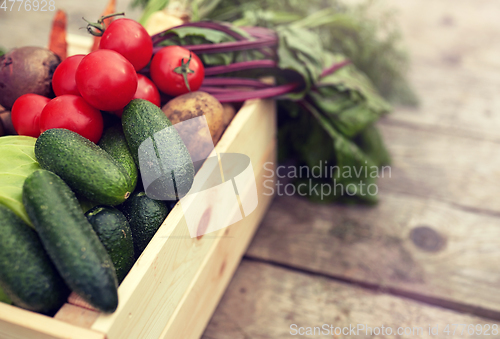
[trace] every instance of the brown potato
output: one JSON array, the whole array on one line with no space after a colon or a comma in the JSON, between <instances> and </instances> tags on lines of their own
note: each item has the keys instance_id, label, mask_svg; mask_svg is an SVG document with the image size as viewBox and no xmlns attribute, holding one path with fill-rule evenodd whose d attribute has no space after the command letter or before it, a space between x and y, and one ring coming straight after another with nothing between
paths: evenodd
<instances>
[{"instance_id":1,"label":"brown potato","mask_svg":"<svg viewBox=\"0 0 500 339\"><path fill-rule=\"evenodd\" d=\"M223 118L224 110L221 103L211 95L205 92L195 91L177 97L169 101L162 109L163 111L173 124L205 115L214 145L217 143L221 136L224 128L223 123Z\"/></svg>"},{"instance_id":2,"label":"brown potato","mask_svg":"<svg viewBox=\"0 0 500 339\"><path fill-rule=\"evenodd\" d=\"M222 103L224 111L223 116L223 120L224 130L228 126L234 117L236 113L236 109L235 108L232 104L228 103Z\"/></svg>"},{"instance_id":3,"label":"brown potato","mask_svg":"<svg viewBox=\"0 0 500 339\"><path fill-rule=\"evenodd\" d=\"M190 120L187 124L183 124L182 129L178 130L179 134L186 145L195 165L196 170L200 166L204 159L208 157L213 148L219 140L225 127L223 123L223 118L224 110L221 103L211 95L204 92L198 91L189 93L176 97L163 106L162 110L174 125L178 123ZM209 132L198 119L192 120L189 119L205 116L208 126Z\"/></svg>"}]
</instances>

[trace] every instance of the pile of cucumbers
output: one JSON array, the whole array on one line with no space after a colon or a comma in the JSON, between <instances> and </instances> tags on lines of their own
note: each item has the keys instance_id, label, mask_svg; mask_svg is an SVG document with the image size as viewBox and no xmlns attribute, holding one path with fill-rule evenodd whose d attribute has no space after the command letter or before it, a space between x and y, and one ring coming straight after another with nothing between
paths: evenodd
<instances>
[{"instance_id":1,"label":"pile of cucumbers","mask_svg":"<svg viewBox=\"0 0 500 339\"><path fill-rule=\"evenodd\" d=\"M194 168L188 150L162 110L144 99L134 99L125 107L121 125L116 125L106 130L98 145L74 132L64 129L50 129L40 135L35 144L35 156L42 169L33 172L24 182L22 200L34 228L29 227L25 222L5 206L0 206L0 286L15 305L37 312L51 314L61 307L71 290L77 294L95 308L103 312L114 312L118 305L117 288L162 223L169 212L171 204L150 198L137 183L141 172L137 169L147 168L149 176L157 177L160 185L173 186L175 190L167 192L165 200L177 200L190 189L194 178ZM94 206L84 214L81 205L82 199ZM152 151L139 154L139 149L145 141ZM153 190L158 193L158 185Z\"/></svg>"}]
</instances>

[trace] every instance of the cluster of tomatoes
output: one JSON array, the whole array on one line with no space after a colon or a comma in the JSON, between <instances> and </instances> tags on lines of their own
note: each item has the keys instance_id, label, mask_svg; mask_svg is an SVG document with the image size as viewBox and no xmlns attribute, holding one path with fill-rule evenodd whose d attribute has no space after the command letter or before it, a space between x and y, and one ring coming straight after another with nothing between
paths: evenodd
<instances>
[{"instance_id":1,"label":"cluster of tomatoes","mask_svg":"<svg viewBox=\"0 0 500 339\"><path fill-rule=\"evenodd\" d=\"M138 98L148 100L158 106L162 105L159 91L171 96L175 96L198 90L204 80L204 68L199 58L183 47L177 46L169 46L161 48L153 57L153 44L151 38L142 25L131 19L122 18L114 21L105 29L101 38L99 49L86 55L74 55L62 61L53 74L52 85L56 97L51 99L35 94L26 94L18 98L12 107L11 114L13 125L19 135L26 135L37 137L46 130L53 128L65 128L73 131L96 143L100 140L103 130L103 121L101 110L121 116L124 107L133 99ZM150 78L138 73L148 65Z\"/></svg>"}]
</instances>

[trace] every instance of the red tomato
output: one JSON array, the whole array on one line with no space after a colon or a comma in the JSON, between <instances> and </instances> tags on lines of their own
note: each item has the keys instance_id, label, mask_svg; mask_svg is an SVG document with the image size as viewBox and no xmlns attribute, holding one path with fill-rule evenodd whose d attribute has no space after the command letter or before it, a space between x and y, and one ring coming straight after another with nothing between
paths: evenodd
<instances>
[{"instance_id":1,"label":"red tomato","mask_svg":"<svg viewBox=\"0 0 500 339\"><path fill-rule=\"evenodd\" d=\"M142 99L147 100L159 107L161 107L161 100L159 91L151 80L145 76L141 74L137 74L138 80L138 84L136 92L133 99ZM120 117L121 117L123 113L123 109L111 112Z\"/></svg>"},{"instance_id":2,"label":"red tomato","mask_svg":"<svg viewBox=\"0 0 500 339\"><path fill-rule=\"evenodd\" d=\"M127 105L133 97L137 88L137 76L134 68L130 62L117 52L110 50L97 50L84 57L81 62L76 71L76 83L81 96L91 105L100 110L107 111L113 111L121 109Z\"/></svg>"},{"instance_id":3,"label":"red tomato","mask_svg":"<svg viewBox=\"0 0 500 339\"><path fill-rule=\"evenodd\" d=\"M64 128L75 132L95 143L99 141L103 131L103 119L100 111L88 104L82 97L73 95L62 95L51 100L42 111L40 118L40 133L52 128Z\"/></svg>"},{"instance_id":4,"label":"red tomato","mask_svg":"<svg viewBox=\"0 0 500 339\"><path fill-rule=\"evenodd\" d=\"M52 81L52 85L55 95L58 96L66 94L80 95L76 83L75 76L76 70L85 55L76 55L69 57L60 63L60 64L56 69L53 75Z\"/></svg>"},{"instance_id":5,"label":"red tomato","mask_svg":"<svg viewBox=\"0 0 500 339\"><path fill-rule=\"evenodd\" d=\"M160 91L173 96L177 96L191 91L195 91L199 89L204 79L204 67L200 59L195 54L184 48L179 46L168 46L163 48L154 55L150 67L150 73L153 81ZM186 76L189 87L186 84L185 76Z\"/></svg>"},{"instance_id":6,"label":"red tomato","mask_svg":"<svg viewBox=\"0 0 500 339\"><path fill-rule=\"evenodd\" d=\"M134 67L136 71L138 71L146 66L151 59L153 52L153 44L150 36L142 25L135 21L127 18L114 20L106 29L101 38L99 48L113 50L119 53L129 60Z\"/></svg>"},{"instance_id":7,"label":"red tomato","mask_svg":"<svg viewBox=\"0 0 500 339\"><path fill-rule=\"evenodd\" d=\"M26 94L21 96L15 101L11 111L11 117L14 128L19 135L31 136L37 138L40 134L40 129L39 125L40 115L43 109L50 100L49 98L35 94Z\"/></svg>"}]
</instances>

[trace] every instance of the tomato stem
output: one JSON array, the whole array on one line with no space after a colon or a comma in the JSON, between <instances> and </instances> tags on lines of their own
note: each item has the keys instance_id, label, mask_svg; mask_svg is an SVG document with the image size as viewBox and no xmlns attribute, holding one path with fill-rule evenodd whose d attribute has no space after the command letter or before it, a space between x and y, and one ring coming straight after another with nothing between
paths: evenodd
<instances>
[{"instance_id":1,"label":"tomato stem","mask_svg":"<svg viewBox=\"0 0 500 339\"><path fill-rule=\"evenodd\" d=\"M191 92L191 91L188 80L188 74L191 74L195 72L191 69L189 67L192 58L192 54L190 51L190 55L188 60L185 64L184 59L183 57L181 60L181 66L174 68L176 69L172 70L178 74L182 74L183 78L184 78L185 84L189 92Z\"/></svg>"},{"instance_id":2,"label":"tomato stem","mask_svg":"<svg viewBox=\"0 0 500 339\"><path fill-rule=\"evenodd\" d=\"M117 16L123 16L126 14L123 12L119 12L121 13L115 13L104 16L101 17L98 21L99 24L103 24L105 19L106 19Z\"/></svg>"},{"instance_id":3,"label":"tomato stem","mask_svg":"<svg viewBox=\"0 0 500 339\"><path fill-rule=\"evenodd\" d=\"M95 23L90 22L84 18L81 18L88 23L87 27L87 30L91 35L100 37L101 36L102 36L104 32L106 27L105 28L104 20L109 19L109 18L121 15L125 15L124 11L119 13L114 13L109 15L103 16Z\"/></svg>"}]
</instances>

